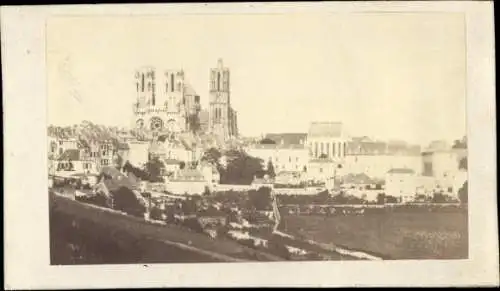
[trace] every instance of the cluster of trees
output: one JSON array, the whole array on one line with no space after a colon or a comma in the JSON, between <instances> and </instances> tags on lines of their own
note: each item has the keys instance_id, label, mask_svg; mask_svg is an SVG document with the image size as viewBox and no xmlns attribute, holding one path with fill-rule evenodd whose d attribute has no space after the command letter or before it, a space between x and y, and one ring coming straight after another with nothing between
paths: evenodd
<instances>
[{"instance_id":1,"label":"cluster of trees","mask_svg":"<svg viewBox=\"0 0 500 291\"><path fill-rule=\"evenodd\" d=\"M268 187L262 187L257 190L250 190L248 193L248 203L250 208L258 211L262 211L269 210L271 207L272 198L271 197L271 189Z\"/></svg>"},{"instance_id":2,"label":"cluster of trees","mask_svg":"<svg viewBox=\"0 0 500 291\"><path fill-rule=\"evenodd\" d=\"M144 168L139 168L134 166L127 161L122 168L126 173L131 173L138 178L145 181L156 182L164 182L163 176L162 176L165 166L159 159L153 158L147 162Z\"/></svg>"},{"instance_id":3,"label":"cluster of trees","mask_svg":"<svg viewBox=\"0 0 500 291\"><path fill-rule=\"evenodd\" d=\"M227 160L227 165L222 165L221 162L222 153L215 148L211 148L204 153L202 160L210 163L216 166L217 170L219 171L221 184L233 184L248 185L252 183L254 177L263 177L265 173L262 166L263 160L250 156L242 151L233 149L226 152L225 156Z\"/></svg>"}]
</instances>

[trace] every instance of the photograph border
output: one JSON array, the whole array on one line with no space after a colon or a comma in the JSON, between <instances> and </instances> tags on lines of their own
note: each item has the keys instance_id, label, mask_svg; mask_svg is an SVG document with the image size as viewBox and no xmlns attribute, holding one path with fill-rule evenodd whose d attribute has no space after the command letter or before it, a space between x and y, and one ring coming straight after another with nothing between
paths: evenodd
<instances>
[{"instance_id":1,"label":"photograph border","mask_svg":"<svg viewBox=\"0 0 500 291\"><path fill-rule=\"evenodd\" d=\"M5 289L57 289L195 286L205 287L214 286L312 286L490 286L499 284L496 170L495 101L493 2L437 1L433 2L349 2L313 3L145 4L42 6L13 6L1 8L2 66L4 105L4 219ZM280 13L424 12L449 12L464 13L466 21L467 85L467 124L469 184L469 214L469 260L416 260L357 262L337 261L321 262L225 263L124 265L50 266L47 182L47 145L46 138L47 112L45 48L45 25L47 18L56 15L169 15L192 14Z\"/></svg>"}]
</instances>

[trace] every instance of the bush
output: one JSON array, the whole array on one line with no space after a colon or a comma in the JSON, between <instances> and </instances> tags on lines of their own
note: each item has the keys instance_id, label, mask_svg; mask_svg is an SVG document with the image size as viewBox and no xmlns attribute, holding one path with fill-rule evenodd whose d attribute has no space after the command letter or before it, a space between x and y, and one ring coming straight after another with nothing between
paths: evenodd
<instances>
[{"instance_id":1,"label":"bush","mask_svg":"<svg viewBox=\"0 0 500 291\"><path fill-rule=\"evenodd\" d=\"M271 189L267 187L262 187L257 190L250 190L248 194L249 204L249 206L254 208L257 210L267 210L270 208L271 200Z\"/></svg>"},{"instance_id":2,"label":"bush","mask_svg":"<svg viewBox=\"0 0 500 291\"><path fill-rule=\"evenodd\" d=\"M182 225L196 232L200 232L201 233L203 232L203 228L199 222L198 219L194 218L190 218L183 221Z\"/></svg>"},{"instance_id":3,"label":"bush","mask_svg":"<svg viewBox=\"0 0 500 291\"><path fill-rule=\"evenodd\" d=\"M253 239L239 239L238 242L239 243L245 246L253 248L255 247L255 244Z\"/></svg>"},{"instance_id":4,"label":"bush","mask_svg":"<svg viewBox=\"0 0 500 291\"><path fill-rule=\"evenodd\" d=\"M291 255L286 246L280 243L275 240L270 240L268 243L268 252L285 259L290 261Z\"/></svg>"},{"instance_id":5,"label":"bush","mask_svg":"<svg viewBox=\"0 0 500 291\"><path fill-rule=\"evenodd\" d=\"M458 194L459 199L461 203L467 204L468 202L468 181L465 181L465 182L461 188L459 189Z\"/></svg>"},{"instance_id":6,"label":"bush","mask_svg":"<svg viewBox=\"0 0 500 291\"><path fill-rule=\"evenodd\" d=\"M162 210L157 207L152 207L150 211L150 218L156 220L161 220L163 212Z\"/></svg>"}]
</instances>

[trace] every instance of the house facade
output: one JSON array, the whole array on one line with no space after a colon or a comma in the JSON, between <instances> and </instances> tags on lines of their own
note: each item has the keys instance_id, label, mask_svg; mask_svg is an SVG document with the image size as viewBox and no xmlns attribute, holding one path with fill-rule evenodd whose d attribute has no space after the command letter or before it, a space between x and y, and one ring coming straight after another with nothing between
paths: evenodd
<instances>
[{"instance_id":1,"label":"house facade","mask_svg":"<svg viewBox=\"0 0 500 291\"><path fill-rule=\"evenodd\" d=\"M399 199L399 201L403 203L413 201L417 193L418 177L415 172L411 169L405 168L395 168L388 171L386 175L385 184L385 193L386 195L395 197Z\"/></svg>"}]
</instances>

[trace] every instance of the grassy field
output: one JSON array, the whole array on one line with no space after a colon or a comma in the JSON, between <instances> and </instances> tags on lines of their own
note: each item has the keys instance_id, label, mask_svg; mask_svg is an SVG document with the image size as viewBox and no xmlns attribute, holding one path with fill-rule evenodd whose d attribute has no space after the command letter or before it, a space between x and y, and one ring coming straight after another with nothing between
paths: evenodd
<instances>
[{"instance_id":1,"label":"grassy field","mask_svg":"<svg viewBox=\"0 0 500 291\"><path fill-rule=\"evenodd\" d=\"M316 216L283 216L283 231L298 237L303 237L323 243L329 243L349 249L361 250L388 259L466 259L468 255L468 243L467 212L466 208L451 212L388 212L359 215L351 215L330 217Z\"/></svg>"}]
</instances>

